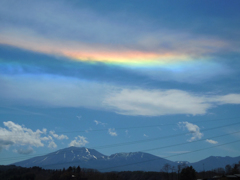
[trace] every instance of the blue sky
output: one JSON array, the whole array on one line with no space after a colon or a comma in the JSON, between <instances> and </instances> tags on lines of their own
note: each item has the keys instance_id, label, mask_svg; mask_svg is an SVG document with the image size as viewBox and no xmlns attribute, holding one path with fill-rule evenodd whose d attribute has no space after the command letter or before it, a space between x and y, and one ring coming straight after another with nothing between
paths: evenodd
<instances>
[{"instance_id":1,"label":"blue sky","mask_svg":"<svg viewBox=\"0 0 240 180\"><path fill-rule=\"evenodd\" d=\"M239 70L240 64L240 38L239 34L240 22L239 1L233 1L160 1L109 1L105 0L100 2L78 1L26 1L0 0L0 9L0 90L0 158L2 164L8 164L35 156L41 155L71 146L94 148L104 154L108 155L119 152L125 152L144 151L173 161L182 160L194 162L210 156L239 156L239 143L231 143L240 140L239 130L240 124L239 118L240 98ZM191 153L191 151L210 147L212 149ZM230 143L225 146L220 144Z\"/></svg>"}]
</instances>

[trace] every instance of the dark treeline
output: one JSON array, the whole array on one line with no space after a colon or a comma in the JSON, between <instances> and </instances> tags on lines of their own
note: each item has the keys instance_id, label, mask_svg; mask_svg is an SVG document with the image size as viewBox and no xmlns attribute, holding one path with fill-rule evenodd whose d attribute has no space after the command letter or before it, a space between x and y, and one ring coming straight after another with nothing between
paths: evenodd
<instances>
[{"instance_id":1,"label":"dark treeline","mask_svg":"<svg viewBox=\"0 0 240 180\"><path fill-rule=\"evenodd\" d=\"M71 166L67 169L55 170L51 170L43 169L39 167L26 168L14 166L0 166L0 179L3 180L71 180L69 179L78 180L188 180L205 179L209 179L214 176L218 176L234 174L240 174L240 163L232 165L226 165L225 169L223 168L218 168L211 171L207 171L197 172L194 170L192 166L187 166L184 164L179 165L175 169L175 167L168 164L165 164L163 168L158 172L150 172L136 171L132 172L128 171L118 172L107 172L103 173L96 170L90 169L81 168L80 166L76 167L71 167Z\"/></svg>"}]
</instances>

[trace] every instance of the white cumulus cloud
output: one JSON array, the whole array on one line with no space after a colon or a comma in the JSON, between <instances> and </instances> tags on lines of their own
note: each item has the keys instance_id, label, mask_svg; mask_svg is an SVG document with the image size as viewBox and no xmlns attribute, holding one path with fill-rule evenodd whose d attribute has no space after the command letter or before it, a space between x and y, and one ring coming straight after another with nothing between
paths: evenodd
<instances>
[{"instance_id":1,"label":"white cumulus cloud","mask_svg":"<svg viewBox=\"0 0 240 180\"><path fill-rule=\"evenodd\" d=\"M200 132L200 128L196 125L188 122L179 122L179 126L187 129L192 135L191 139L190 139L187 141L191 141L190 142L195 140L197 139L201 139L203 137L203 133Z\"/></svg>"},{"instance_id":2,"label":"white cumulus cloud","mask_svg":"<svg viewBox=\"0 0 240 180\"><path fill-rule=\"evenodd\" d=\"M59 140L68 139L68 136L62 134L60 135L56 134L55 131L49 131L50 134L55 138Z\"/></svg>"},{"instance_id":3,"label":"white cumulus cloud","mask_svg":"<svg viewBox=\"0 0 240 180\"><path fill-rule=\"evenodd\" d=\"M74 140L72 140L69 145L69 146L73 146L78 147L84 146L88 143L90 143L86 140L87 138L83 136L79 136L74 138L76 139Z\"/></svg>"},{"instance_id":4,"label":"white cumulus cloud","mask_svg":"<svg viewBox=\"0 0 240 180\"><path fill-rule=\"evenodd\" d=\"M0 127L0 148L12 146L10 145L22 145L20 146L28 145L30 146L41 147L45 145L42 142L41 135L45 133L45 130L41 131L38 129L35 131L15 123L11 121L6 121L8 122L3 122L3 123L6 128L4 128Z\"/></svg>"},{"instance_id":5,"label":"white cumulus cloud","mask_svg":"<svg viewBox=\"0 0 240 180\"><path fill-rule=\"evenodd\" d=\"M116 133L115 128L110 128L109 127L108 132L111 136L117 136L117 131Z\"/></svg>"},{"instance_id":6,"label":"white cumulus cloud","mask_svg":"<svg viewBox=\"0 0 240 180\"><path fill-rule=\"evenodd\" d=\"M56 148L57 146L55 142L54 141L50 141L48 147L51 148Z\"/></svg>"}]
</instances>

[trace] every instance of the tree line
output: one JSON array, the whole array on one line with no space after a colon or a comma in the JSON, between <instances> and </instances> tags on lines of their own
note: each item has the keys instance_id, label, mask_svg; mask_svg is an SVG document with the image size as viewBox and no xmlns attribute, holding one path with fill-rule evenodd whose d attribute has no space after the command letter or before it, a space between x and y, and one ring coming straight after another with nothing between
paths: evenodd
<instances>
[{"instance_id":1,"label":"tree line","mask_svg":"<svg viewBox=\"0 0 240 180\"><path fill-rule=\"evenodd\" d=\"M240 174L240 162L232 165L226 165L225 168L219 168L208 171L196 172L194 168L185 164L180 164L176 167L169 164L165 164L159 172L130 171L114 172L100 172L96 170L92 169L81 168L80 166L74 167L76 166L71 166L66 169L65 168L56 170L42 169L44 168L38 167L24 168L11 165L12 166L0 166L0 179L3 180L71 180L69 179L76 180L187 180L206 179L211 178L214 176L228 175L235 174Z\"/></svg>"}]
</instances>

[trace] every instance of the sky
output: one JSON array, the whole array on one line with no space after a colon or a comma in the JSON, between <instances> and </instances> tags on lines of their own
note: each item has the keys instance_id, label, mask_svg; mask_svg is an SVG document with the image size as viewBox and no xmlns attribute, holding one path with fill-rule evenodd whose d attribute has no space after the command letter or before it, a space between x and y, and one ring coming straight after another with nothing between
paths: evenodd
<instances>
[{"instance_id":1,"label":"sky","mask_svg":"<svg viewBox=\"0 0 240 180\"><path fill-rule=\"evenodd\" d=\"M240 1L214 0L151 1L133 0L114 1L52 0L0 0L0 160L1 164L9 164L72 146L92 148L106 155L122 152L145 152L174 161L183 161L195 162L210 156L240 156L240 56Z\"/></svg>"}]
</instances>

